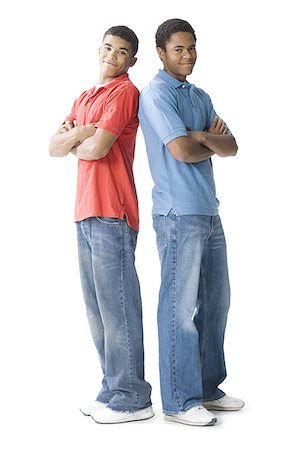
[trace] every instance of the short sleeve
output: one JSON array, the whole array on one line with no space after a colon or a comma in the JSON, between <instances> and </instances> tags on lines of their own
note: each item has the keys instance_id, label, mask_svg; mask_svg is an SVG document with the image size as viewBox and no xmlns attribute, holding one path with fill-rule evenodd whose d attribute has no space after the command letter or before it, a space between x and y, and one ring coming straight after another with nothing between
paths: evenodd
<instances>
[{"instance_id":1,"label":"short sleeve","mask_svg":"<svg viewBox=\"0 0 302 450\"><path fill-rule=\"evenodd\" d=\"M137 119L139 91L130 85L128 86L120 86L112 92L109 95L104 106L104 111L100 119L96 124L96 127L101 128L112 133L116 136L119 137L131 119Z\"/></svg>"},{"instance_id":2,"label":"short sleeve","mask_svg":"<svg viewBox=\"0 0 302 450\"><path fill-rule=\"evenodd\" d=\"M187 136L187 131L185 126L179 115L177 107L177 100L172 94L168 95L163 90L155 89L150 89L146 92L142 91L140 98L139 116L141 124L145 119L165 146L172 140L181 136Z\"/></svg>"},{"instance_id":3,"label":"short sleeve","mask_svg":"<svg viewBox=\"0 0 302 450\"><path fill-rule=\"evenodd\" d=\"M75 105L72 108L72 109L69 115L65 118L64 122L69 121L74 122L72 121L76 120Z\"/></svg>"},{"instance_id":4,"label":"short sleeve","mask_svg":"<svg viewBox=\"0 0 302 450\"><path fill-rule=\"evenodd\" d=\"M83 97L86 93L86 92L87 91L83 92L77 100L76 99L72 107L70 114L65 118L64 122L69 121L73 122L77 117L77 113L79 106L80 103Z\"/></svg>"}]
</instances>

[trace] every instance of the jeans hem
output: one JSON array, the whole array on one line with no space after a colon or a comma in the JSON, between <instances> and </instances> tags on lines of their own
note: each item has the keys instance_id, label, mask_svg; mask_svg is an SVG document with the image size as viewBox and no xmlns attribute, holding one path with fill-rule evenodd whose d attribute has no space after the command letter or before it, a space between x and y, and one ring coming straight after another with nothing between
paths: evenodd
<instances>
[{"instance_id":1,"label":"jeans hem","mask_svg":"<svg viewBox=\"0 0 302 450\"><path fill-rule=\"evenodd\" d=\"M209 402L221 399L222 398L227 394L224 393L218 397L213 398L203 399L203 403L208 402Z\"/></svg>"},{"instance_id":2,"label":"jeans hem","mask_svg":"<svg viewBox=\"0 0 302 450\"><path fill-rule=\"evenodd\" d=\"M119 407L114 407L106 406L110 409L114 411L123 412L127 412L132 413L149 407L153 405L152 404L151 401L144 406L142 406L138 408L130 408L124 407L118 408Z\"/></svg>"},{"instance_id":3,"label":"jeans hem","mask_svg":"<svg viewBox=\"0 0 302 450\"><path fill-rule=\"evenodd\" d=\"M185 408L186 409L175 411L170 411L163 409L163 413L169 415L176 415L180 413L184 413L188 411L190 409L197 406L202 406L202 404L201 402L198 402L194 403Z\"/></svg>"}]
</instances>

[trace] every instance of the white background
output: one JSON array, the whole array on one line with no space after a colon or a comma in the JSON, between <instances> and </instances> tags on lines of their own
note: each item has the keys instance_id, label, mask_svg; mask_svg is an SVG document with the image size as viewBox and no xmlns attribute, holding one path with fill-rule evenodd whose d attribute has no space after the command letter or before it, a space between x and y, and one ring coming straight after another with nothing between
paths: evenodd
<instances>
[{"instance_id":1,"label":"white background","mask_svg":"<svg viewBox=\"0 0 302 450\"><path fill-rule=\"evenodd\" d=\"M60 449L137 448L163 446L164 437L169 448L231 448L238 449L271 448L278 444L294 449L299 447L301 331L301 201L300 197L301 131L301 23L297 1L259 0L250 1L228 0L181 2L177 0L144 2L140 1L39 1L12 1L1 9L1 155L0 172L1 214L1 303L0 326L1 363L0 403L2 448ZM71 156L59 159L48 157L48 143L77 96L96 82L98 77L98 50L104 31L111 26L124 24L134 29L140 40L137 65L130 70L130 77L140 89L155 75L161 66L155 51L154 36L157 26L165 20L174 16L190 21L197 34L198 61L189 80L210 94L217 112L227 122L238 142L239 152L236 158L213 159L220 209L227 239L232 290L232 302L226 338L228 377L222 387L229 394L244 398L247 407L240 413L218 413L218 425L208 428L196 428L163 422L158 381L156 312L159 283L159 265L151 219L151 181L141 130L137 140L135 173L140 205L141 228L137 251L137 269L140 277L144 311L146 378L153 386L153 401L156 417L144 423L109 426L98 425L78 412L81 401L93 399L98 391L100 378L97 358L86 321L78 274L75 228L73 218L76 171L76 160Z\"/></svg>"}]
</instances>

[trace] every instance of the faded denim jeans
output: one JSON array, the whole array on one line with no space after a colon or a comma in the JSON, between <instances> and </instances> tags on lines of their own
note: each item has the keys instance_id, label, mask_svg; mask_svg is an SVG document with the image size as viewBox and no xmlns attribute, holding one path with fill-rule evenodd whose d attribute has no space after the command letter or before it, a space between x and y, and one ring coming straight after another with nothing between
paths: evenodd
<instances>
[{"instance_id":1,"label":"faded denim jeans","mask_svg":"<svg viewBox=\"0 0 302 450\"><path fill-rule=\"evenodd\" d=\"M225 237L219 216L186 215L178 217L172 209L168 216L155 215L153 219L161 265L161 284L159 298L158 319L160 373L161 393L164 412L174 414L209 401L220 398L225 394L218 387L226 377L224 353L224 336L230 300L230 291L228 273Z\"/></svg>"},{"instance_id":2,"label":"faded denim jeans","mask_svg":"<svg viewBox=\"0 0 302 450\"><path fill-rule=\"evenodd\" d=\"M78 249L81 281L88 319L94 343L96 347L103 373L102 388L97 398L99 402L108 403L110 409L124 411L134 411L150 405L151 386L144 379L144 359L142 317L142 309L139 283L135 267L135 259L134 255L137 237L137 232L129 227L125 220L101 217L92 217L77 223Z\"/></svg>"}]
</instances>

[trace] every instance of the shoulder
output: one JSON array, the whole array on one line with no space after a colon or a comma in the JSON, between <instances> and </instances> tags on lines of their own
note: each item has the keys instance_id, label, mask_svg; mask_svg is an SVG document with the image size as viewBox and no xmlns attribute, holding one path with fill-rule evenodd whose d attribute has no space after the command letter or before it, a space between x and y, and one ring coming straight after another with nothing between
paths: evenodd
<instances>
[{"instance_id":1,"label":"shoulder","mask_svg":"<svg viewBox=\"0 0 302 450\"><path fill-rule=\"evenodd\" d=\"M132 98L138 98L140 93L139 92L138 88L134 85L130 79L126 79L114 85L111 89L111 93L120 94L124 94Z\"/></svg>"},{"instance_id":2,"label":"shoulder","mask_svg":"<svg viewBox=\"0 0 302 450\"><path fill-rule=\"evenodd\" d=\"M152 100L150 99L161 101L170 101L176 98L175 89L170 85L163 80L156 77L148 84L143 88L140 95L140 99L143 101L145 99Z\"/></svg>"},{"instance_id":3,"label":"shoulder","mask_svg":"<svg viewBox=\"0 0 302 450\"><path fill-rule=\"evenodd\" d=\"M90 89L88 89L82 92L77 98L75 102L77 102L77 103L82 101L83 99L89 95L92 89L91 87Z\"/></svg>"}]
</instances>

